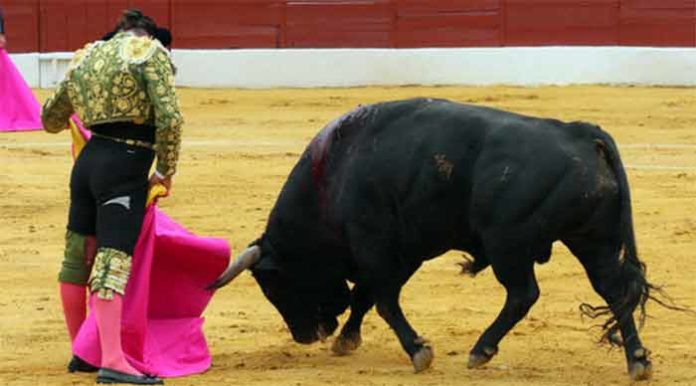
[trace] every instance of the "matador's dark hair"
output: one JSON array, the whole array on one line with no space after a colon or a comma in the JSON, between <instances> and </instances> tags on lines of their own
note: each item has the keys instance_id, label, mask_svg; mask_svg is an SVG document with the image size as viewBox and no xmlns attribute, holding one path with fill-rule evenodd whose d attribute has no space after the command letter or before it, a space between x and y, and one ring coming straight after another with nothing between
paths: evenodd
<instances>
[{"instance_id":1,"label":"matador's dark hair","mask_svg":"<svg viewBox=\"0 0 696 386\"><path fill-rule=\"evenodd\" d=\"M128 9L123 12L117 26L119 30L141 29L147 32L150 36L154 36L157 31L157 27L153 19L145 15L138 9Z\"/></svg>"}]
</instances>

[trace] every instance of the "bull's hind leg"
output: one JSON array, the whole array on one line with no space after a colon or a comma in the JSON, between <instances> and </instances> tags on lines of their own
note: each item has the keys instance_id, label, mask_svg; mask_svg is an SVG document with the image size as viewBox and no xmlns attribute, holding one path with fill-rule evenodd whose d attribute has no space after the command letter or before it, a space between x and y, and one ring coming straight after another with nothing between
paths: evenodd
<instances>
[{"instance_id":1,"label":"bull's hind leg","mask_svg":"<svg viewBox=\"0 0 696 386\"><path fill-rule=\"evenodd\" d=\"M356 284L351 292L351 309L349 318L343 327L340 334L333 343L332 350L336 355L345 355L358 348L361 343L361 326L364 316L374 304L373 298L365 285Z\"/></svg>"},{"instance_id":2,"label":"bull's hind leg","mask_svg":"<svg viewBox=\"0 0 696 386\"><path fill-rule=\"evenodd\" d=\"M643 347L632 315L633 311L638 305L641 291L641 274L628 264L621 262L618 257L619 251L618 243L610 240L582 239L562 240L580 261L584 267L594 289L607 303L618 324L617 326L621 333L629 374L633 380L649 379L651 375L652 366L648 356L648 351ZM609 327L607 338L612 339L614 332L610 322L604 327Z\"/></svg>"},{"instance_id":3,"label":"bull's hind leg","mask_svg":"<svg viewBox=\"0 0 696 386\"><path fill-rule=\"evenodd\" d=\"M491 255L492 267L497 279L505 287L507 294L504 306L495 320L483 333L471 351L468 364L469 369L478 367L488 362L498 351L498 344L502 339L528 312L539 297L539 290L533 268L534 261L523 259L519 261L511 259L501 259Z\"/></svg>"}]
</instances>

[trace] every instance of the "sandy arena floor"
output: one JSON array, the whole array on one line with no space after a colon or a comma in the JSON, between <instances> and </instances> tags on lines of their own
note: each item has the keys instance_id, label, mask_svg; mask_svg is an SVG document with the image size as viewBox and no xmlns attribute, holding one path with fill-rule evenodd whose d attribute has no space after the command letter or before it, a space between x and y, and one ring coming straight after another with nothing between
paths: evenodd
<instances>
[{"instance_id":1,"label":"sandy arena floor","mask_svg":"<svg viewBox=\"0 0 696 386\"><path fill-rule=\"evenodd\" d=\"M527 114L595 122L614 135L620 145L631 183L638 248L653 283L663 284L677 302L696 308L696 89L690 88L589 87L485 88L445 87L429 88L406 87L302 90L181 90L180 95L187 120L180 172L175 182L173 196L161 202L162 209L194 232L228 238L236 253L260 233L282 183L307 143L326 122L362 103L414 96L433 96L503 108ZM416 375L392 332L373 310L366 318L361 349L346 358L330 355L330 341L306 347L293 343L279 315L266 300L248 273L217 294L207 311L206 332L215 361L206 374L166 381L168 385L316 385L335 384L368 385L522 385L628 385L623 353L595 343L600 333L595 321L581 320L577 306L582 302L599 303L577 260L559 245L551 260L537 269L542 296L529 315L502 342L499 355L482 370L466 370L468 351L482 330L495 318L505 294L488 269L474 279L459 275L457 252L426 263L405 288L401 302L412 325L434 345L436 359L430 371ZM72 375L64 372L70 351L58 298L56 276L61 259L68 195L67 183L71 164L68 133L56 135L36 132L0 135L0 334L0 385L93 385L94 375ZM641 336L653 353L654 376L649 385L696 384L695 315L665 310L653 303L648 309L651 316ZM36 91L43 101L48 92Z\"/></svg>"}]
</instances>

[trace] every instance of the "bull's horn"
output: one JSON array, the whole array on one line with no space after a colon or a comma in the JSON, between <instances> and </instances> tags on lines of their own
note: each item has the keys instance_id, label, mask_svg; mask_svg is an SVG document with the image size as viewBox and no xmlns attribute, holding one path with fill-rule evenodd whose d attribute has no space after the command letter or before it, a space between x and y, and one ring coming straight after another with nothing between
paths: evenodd
<instances>
[{"instance_id":1,"label":"bull's horn","mask_svg":"<svg viewBox=\"0 0 696 386\"><path fill-rule=\"evenodd\" d=\"M207 287L208 290L212 290L220 288L226 285L242 272L257 262L261 256L261 249L257 244L248 248L241 253L215 281Z\"/></svg>"}]
</instances>

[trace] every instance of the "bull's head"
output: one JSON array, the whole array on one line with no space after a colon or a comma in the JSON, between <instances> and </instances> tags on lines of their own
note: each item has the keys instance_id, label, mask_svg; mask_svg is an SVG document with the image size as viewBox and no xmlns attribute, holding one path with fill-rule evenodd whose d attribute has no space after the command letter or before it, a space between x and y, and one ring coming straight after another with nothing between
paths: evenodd
<instances>
[{"instance_id":1,"label":"bull's head","mask_svg":"<svg viewBox=\"0 0 696 386\"><path fill-rule=\"evenodd\" d=\"M271 247L263 248L263 240L258 243L248 248L238 256L235 260L209 288L214 289L219 288L227 284L246 269L250 269L266 297L276 308L280 313L290 330L294 340L299 343L308 344L324 338L332 334L338 326L337 316L343 313L349 305L350 292L345 280L339 279L327 281L314 275L322 275L318 272L309 272L299 273L297 267L286 267L275 254ZM313 280L304 280L310 276Z\"/></svg>"}]
</instances>

